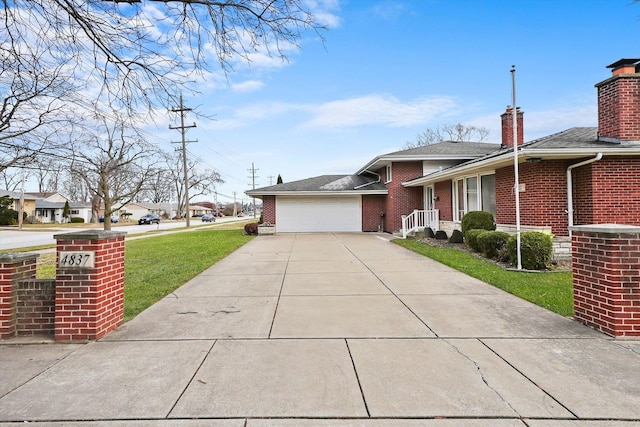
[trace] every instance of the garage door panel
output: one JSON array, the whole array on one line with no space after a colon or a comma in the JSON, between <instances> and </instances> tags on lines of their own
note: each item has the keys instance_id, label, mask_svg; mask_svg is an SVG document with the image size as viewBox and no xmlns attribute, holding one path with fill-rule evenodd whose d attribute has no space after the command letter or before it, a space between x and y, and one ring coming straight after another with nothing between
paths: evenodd
<instances>
[{"instance_id":1,"label":"garage door panel","mask_svg":"<svg viewBox=\"0 0 640 427\"><path fill-rule=\"evenodd\" d=\"M358 232L362 231L361 206L361 197L356 195L351 197L325 197L321 198L299 197L276 197L276 223L278 232Z\"/></svg>"}]
</instances>

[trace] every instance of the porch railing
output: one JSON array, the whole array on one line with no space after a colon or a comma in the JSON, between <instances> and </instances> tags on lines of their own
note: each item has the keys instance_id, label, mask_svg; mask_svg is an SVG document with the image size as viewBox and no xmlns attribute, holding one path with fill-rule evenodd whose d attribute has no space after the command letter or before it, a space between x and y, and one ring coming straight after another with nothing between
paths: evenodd
<instances>
[{"instance_id":1,"label":"porch railing","mask_svg":"<svg viewBox=\"0 0 640 427\"><path fill-rule=\"evenodd\" d=\"M414 210L411 214L402 216L402 232L403 238L406 238L410 233L424 229L428 227L438 231L439 227L439 209L434 209L432 210Z\"/></svg>"}]
</instances>

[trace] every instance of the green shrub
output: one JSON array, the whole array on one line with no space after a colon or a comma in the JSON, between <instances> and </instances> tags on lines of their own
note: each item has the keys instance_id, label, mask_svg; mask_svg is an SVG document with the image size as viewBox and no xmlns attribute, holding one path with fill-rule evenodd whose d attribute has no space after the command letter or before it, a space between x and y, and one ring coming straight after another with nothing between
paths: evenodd
<instances>
[{"instance_id":1,"label":"green shrub","mask_svg":"<svg viewBox=\"0 0 640 427\"><path fill-rule=\"evenodd\" d=\"M548 233L536 232L521 232L521 260L523 268L529 270L541 270L546 269L552 259L553 249L552 235ZM507 250L512 264L517 265L517 235L512 235L507 242Z\"/></svg>"},{"instance_id":2,"label":"green shrub","mask_svg":"<svg viewBox=\"0 0 640 427\"><path fill-rule=\"evenodd\" d=\"M507 240L510 238L510 234L500 231L486 231L479 234L477 237L478 246L485 257L492 259L496 259L499 261L504 261L508 260L508 253L506 249Z\"/></svg>"},{"instance_id":3,"label":"green shrub","mask_svg":"<svg viewBox=\"0 0 640 427\"><path fill-rule=\"evenodd\" d=\"M484 211L471 211L464 215L461 221L461 228L462 232L466 237L466 232L471 229L496 230L496 225L492 214L488 212Z\"/></svg>"},{"instance_id":4,"label":"green shrub","mask_svg":"<svg viewBox=\"0 0 640 427\"><path fill-rule=\"evenodd\" d=\"M478 229L470 229L465 233L464 238L465 243L473 250L476 252L482 252L478 243L478 236L482 233L486 232L488 230Z\"/></svg>"},{"instance_id":5,"label":"green shrub","mask_svg":"<svg viewBox=\"0 0 640 427\"><path fill-rule=\"evenodd\" d=\"M70 220L71 223L83 223L85 222L83 218L81 217L71 217Z\"/></svg>"}]
</instances>

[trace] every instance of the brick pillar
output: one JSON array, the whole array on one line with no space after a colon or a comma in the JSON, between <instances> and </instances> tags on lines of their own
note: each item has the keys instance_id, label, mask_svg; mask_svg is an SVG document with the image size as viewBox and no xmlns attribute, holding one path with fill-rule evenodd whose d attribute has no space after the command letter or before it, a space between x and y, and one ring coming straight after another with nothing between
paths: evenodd
<instances>
[{"instance_id":1,"label":"brick pillar","mask_svg":"<svg viewBox=\"0 0 640 427\"><path fill-rule=\"evenodd\" d=\"M124 237L127 233L107 231L84 231L53 236L57 241L56 305L55 324L55 339L65 341L98 339L121 324L124 317Z\"/></svg>"},{"instance_id":2,"label":"brick pillar","mask_svg":"<svg viewBox=\"0 0 640 427\"><path fill-rule=\"evenodd\" d=\"M0 338L9 338L15 336L16 332L16 286L18 281L35 278L36 270L36 262L39 255L31 253L8 253L6 254L0 254Z\"/></svg>"},{"instance_id":3,"label":"brick pillar","mask_svg":"<svg viewBox=\"0 0 640 427\"><path fill-rule=\"evenodd\" d=\"M572 226L572 253L575 319L614 337L640 337L640 227L614 224Z\"/></svg>"}]
</instances>

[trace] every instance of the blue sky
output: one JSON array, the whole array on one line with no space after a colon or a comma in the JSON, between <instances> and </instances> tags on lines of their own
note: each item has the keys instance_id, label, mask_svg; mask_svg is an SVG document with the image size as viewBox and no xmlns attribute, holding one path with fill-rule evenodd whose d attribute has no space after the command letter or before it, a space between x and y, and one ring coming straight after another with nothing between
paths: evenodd
<instances>
[{"instance_id":1,"label":"blue sky","mask_svg":"<svg viewBox=\"0 0 640 427\"><path fill-rule=\"evenodd\" d=\"M516 66L517 102L524 112L524 129L526 141L576 126L596 126L597 113L595 84L611 76L606 66L623 57L640 57L640 5L628 0L370 0L315 0L316 7L323 12L330 29L325 32L325 44L313 33L305 34L301 50L290 50L288 63L257 56L252 64L237 63L236 72L225 77L213 71L199 87L202 95L184 98L186 104L216 119L189 117L187 122L197 121L197 128L189 131L188 138L199 141L189 145L189 154L205 167L218 170L226 182L218 187L219 201L228 202L234 191L240 201L251 185L250 170L252 161L257 169L256 187L271 185L279 173L286 182L326 174L350 174L377 155L399 150L424 129L455 123L487 127L491 132L486 142L500 142L500 115L511 102L511 64ZM167 130L167 121L149 129L161 145L180 138L178 132ZM213 196L195 200L213 200Z\"/></svg>"}]
</instances>

